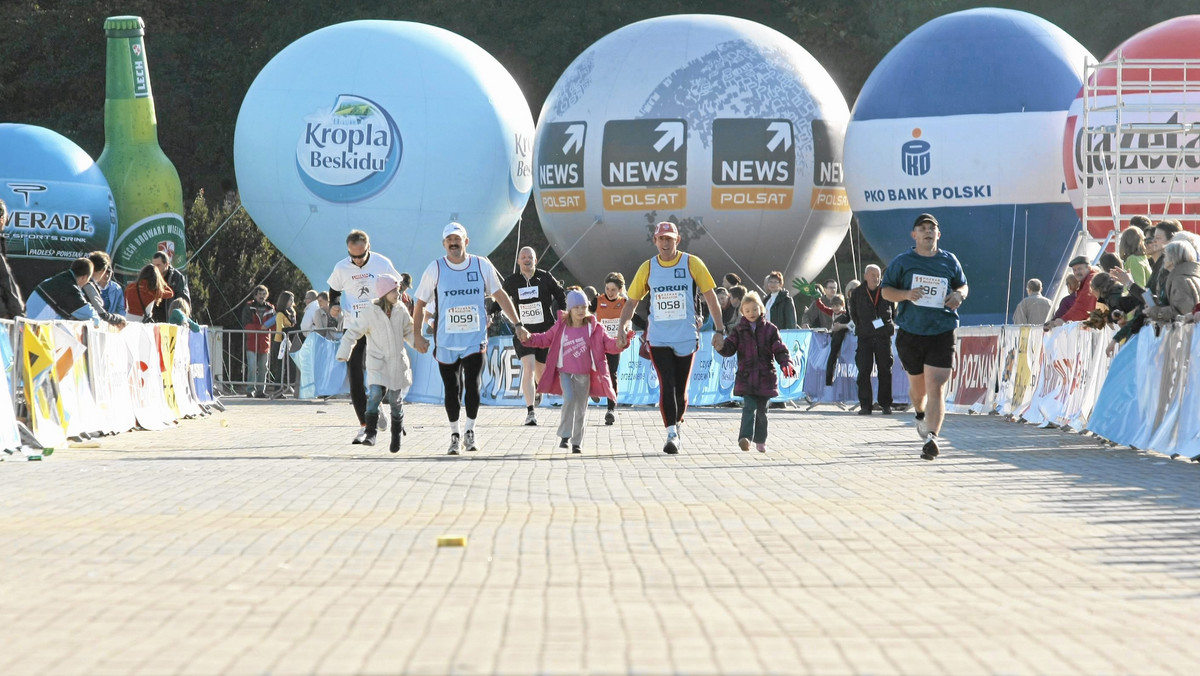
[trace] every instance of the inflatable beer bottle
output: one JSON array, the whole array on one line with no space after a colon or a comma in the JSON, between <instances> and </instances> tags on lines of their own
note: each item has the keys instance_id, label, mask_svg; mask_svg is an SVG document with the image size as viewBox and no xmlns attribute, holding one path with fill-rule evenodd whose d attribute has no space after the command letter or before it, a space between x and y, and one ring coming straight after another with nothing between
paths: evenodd
<instances>
[{"instance_id":1,"label":"inflatable beer bottle","mask_svg":"<svg viewBox=\"0 0 1200 676\"><path fill-rule=\"evenodd\" d=\"M105 129L105 146L97 163L108 180L116 205L118 229L112 256L116 272L131 278L159 251L167 253L175 267L182 267L186 260L182 192L177 171L158 145L157 123L144 44L144 23L139 16L108 17L104 25L107 38L107 63L104 125Z\"/></svg>"}]
</instances>

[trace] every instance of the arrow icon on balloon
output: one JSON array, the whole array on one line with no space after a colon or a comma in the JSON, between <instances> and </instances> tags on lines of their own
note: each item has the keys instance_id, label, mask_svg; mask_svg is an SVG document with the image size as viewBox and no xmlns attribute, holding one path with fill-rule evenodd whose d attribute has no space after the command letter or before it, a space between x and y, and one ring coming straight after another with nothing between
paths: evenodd
<instances>
[{"instance_id":1,"label":"arrow icon on balloon","mask_svg":"<svg viewBox=\"0 0 1200 676\"><path fill-rule=\"evenodd\" d=\"M673 150L678 150L683 145L684 139L685 127L683 121L668 121L660 124L654 131L664 133L654 145L654 149L660 153L670 142L674 143Z\"/></svg>"},{"instance_id":2,"label":"arrow icon on balloon","mask_svg":"<svg viewBox=\"0 0 1200 676\"><path fill-rule=\"evenodd\" d=\"M574 123L566 128L565 133L567 141L563 148L563 154L569 154L574 151L581 151L583 147L584 138L586 127L583 123Z\"/></svg>"},{"instance_id":3,"label":"arrow icon on balloon","mask_svg":"<svg viewBox=\"0 0 1200 676\"><path fill-rule=\"evenodd\" d=\"M792 132L791 125L785 121L776 121L768 125L767 131L774 132L774 135L767 144L767 150L773 153L782 142L784 150L790 149L792 145Z\"/></svg>"}]
</instances>

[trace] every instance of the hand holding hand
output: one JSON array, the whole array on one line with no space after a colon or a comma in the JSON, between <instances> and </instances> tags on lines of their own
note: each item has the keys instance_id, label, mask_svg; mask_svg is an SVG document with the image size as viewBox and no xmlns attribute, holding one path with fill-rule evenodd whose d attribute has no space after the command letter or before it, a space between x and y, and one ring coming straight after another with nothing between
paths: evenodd
<instances>
[{"instance_id":1,"label":"hand holding hand","mask_svg":"<svg viewBox=\"0 0 1200 676\"><path fill-rule=\"evenodd\" d=\"M424 354L428 352L429 342L423 335L417 334L414 338L413 346L419 353Z\"/></svg>"},{"instance_id":2,"label":"hand holding hand","mask_svg":"<svg viewBox=\"0 0 1200 676\"><path fill-rule=\"evenodd\" d=\"M632 331L627 331L625 332L618 332L616 339L617 345L620 350L624 350L630 343L632 336Z\"/></svg>"},{"instance_id":3,"label":"hand holding hand","mask_svg":"<svg viewBox=\"0 0 1200 676\"><path fill-rule=\"evenodd\" d=\"M522 326L516 328L516 336L521 343L524 344L530 339L531 335L530 331L526 328Z\"/></svg>"},{"instance_id":4,"label":"hand holding hand","mask_svg":"<svg viewBox=\"0 0 1200 676\"><path fill-rule=\"evenodd\" d=\"M712 339L712 345L714 349L719 350L723 348L725 342L724 337L721 333L714 333Z\"/></svg>"}]
</instances>

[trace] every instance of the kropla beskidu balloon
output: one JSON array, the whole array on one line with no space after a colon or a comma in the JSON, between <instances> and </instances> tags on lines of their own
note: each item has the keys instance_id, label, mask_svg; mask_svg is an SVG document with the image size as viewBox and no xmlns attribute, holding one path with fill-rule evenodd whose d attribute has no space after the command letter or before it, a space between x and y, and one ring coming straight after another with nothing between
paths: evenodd
<instances>
[{"instance_id":1,"label":"kropla beskidu balloon","mask_svg":"<svg viewBox=\"0 0 1200 676\"><path fill-rule=\"evenodd\" d=\"M7 240L7 255L18 283L26 296L42 280L67 268L73 260L98 249L111 254L117 223L114 199L106 178L90 156L72 141L52 130L24 124L0 124L0 198L6 203L10 216L4 235Z\"/></svg>"},{"instance_id":2,"label":"kropla beskidu balloon","mask_svg":"<svg viewBox=\"0 0 1200 676\"><path fill-rule=\"evenodd\" d=\"M273 58L253 82L240 109L235 136L235 163L240 196L250 216L278 248L309 277L315 288L323 288L334 264L346 256L345 237L352 228L369 233L372 249L391 258L399 270L419 275L429 261L443 254L440 231L451 220L464 224L469 231L471 252L487 256L511 230L528 200L531 187L533 122L529 107L513 77L486 51L463 37L429 25L395 21L354 21L327 27L297 40Z\"/></svg>"},{"instance_id":3,"label":"kropla beskidu balloon","mask_svg":"<svg viewBox=\"0 0 1200 676\"><path fill-rule=\"evenodd\" d=\"M814 276L826 265L847 231L850 214L842 182L841 149L848 111L844 98L824 68L801 47L777 31L746 20L712 15L681 15L650 19L621 28L592 45L572 63L553 88L541 112L535 144L535 200L547 238L580 282L599 286L610 270L630 275L654 252L650 237L655 223L667 219L678 223L682 249L703 258L715 276L731 271L760 282L770 270L784 271L786 278Z\"/></svg>"},{"instance_id":4,"label":"kropla beskidu balloon","mask_svg":"<svg viewBox=\"0 0 1200 676\"><path fill-rule=\"evenodd\" d=\"M1082 87L1070 108L1063 140L1062 155L1067 187L1072 203L1082 218L1085 200L1089 211L1088 226L1091 236L1104 239L1113 228L1124 229L1133 214L1147 214L1152 222L1165 217L1177 218L1190 231L1200 233L1200 142L1193 126L1200 122L1200 68L1181 69L1178 61L1200 59L1200 14L1174 18L1149 27L1126 40L1104 59L1105 64L1123 60L1120 91L1121 123L1129 126L1121 133L1120 147L1131 151L1118 160L1113 149L1114 133L1093 135L1089 152L1085 150ZM1091 86L1087 126L1095 128L1117 124L1117 67L1098 69ZM1112 219L1112 204L1118 205L1120 219ZM1163 132L1177 127L1183 133ZM1085 171L1085 162L1091 162L1090 171Z\"/></svg>"},{"instance_id":5,"label":"kropla beskidu balloon","mask_svg":"<svg viewBox=\"0 0 1200 676\"><path fill-rule=\"evenodd\" d=\"M1038 278L1048 286L1063 273L1079 224L1067 197L1061 174L1061 131L1069 104L1081 85L1088 52L1067 33L1039 17L1019 11L986 8L948 14L926 23L893 47L868 78L853 109L845 146L846 182L851 204L870 245L886 261L913 246L910 230L917 214L932 212L941 223L941 247L953 252L963 265L972 293L959 312L965 324L1004 323L1023 296L1027 278Z\"/></svg>"}]
</instances>

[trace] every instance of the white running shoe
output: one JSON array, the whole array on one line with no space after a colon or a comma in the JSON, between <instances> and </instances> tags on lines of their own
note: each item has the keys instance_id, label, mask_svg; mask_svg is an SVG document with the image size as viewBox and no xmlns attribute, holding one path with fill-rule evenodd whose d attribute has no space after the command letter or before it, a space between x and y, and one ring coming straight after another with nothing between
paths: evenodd
<instances>
[{"instance_id":1,"label":"white running shoe","mask_svg":"<svg viewBox=\"0 0 1200 676\"><path fill-rule=\"evenodd\" d=\"M915 425L917 433L920 439L924 441L928 435L929 431L926 421L923 419L915 419Z\"/></svg>"},{"instance_id":2,"label":"white running shoe","mask_svg":"<svg viewBox=\"0 0 1200 676\"><path fill-rule=\"evenodd\" d=\"M457 433L452 433L449 448L447 452L448 455L459 455L460 451L460 435Z\"/></svg>"},{"instance_id":3,"label":"white running shoe","mask_svg":"<svg viewBox=\"0 0 1200 676\"><path fill-rule=\"evenodd\" d=\"M679 452L680 444L680 438L677 432L669 432L665 443L663 447L663 452L667 454L676 454Z\"/></svg>"},{"instance_id":4,"label":"white running shoe","mask_svg":"<svg viewBox=\"0 0 1200 676\"><path fill-rule=\"evenodd\" d=\"M359 428L360 429L353 440L351 444L362 444L366 437L367 433L365 425Z\"/></svg>"},{"instance_id":5,"label":"white running shoe","mask_svg":"<svg viewBox=\"0 0 1200 676\"><path fill-rule=\"evenodd\" d=\"M537 426L538 424L537 418L535 412L529 411L523 424L526 426Z\"/></svg>"},{"instance_id":6,"label":"white running shoe","mask_svg":"<svg viewBox=\"0 0 1200 676\"><path fill-rule=\"evenodd\" d=\"M466 452L474 452L478 450L476 443L474 432L473 430L466 430L465 432L463 445Z\"/></svg>"}]
</instances>

